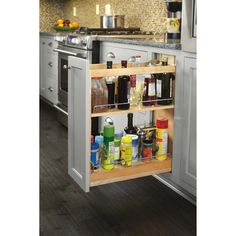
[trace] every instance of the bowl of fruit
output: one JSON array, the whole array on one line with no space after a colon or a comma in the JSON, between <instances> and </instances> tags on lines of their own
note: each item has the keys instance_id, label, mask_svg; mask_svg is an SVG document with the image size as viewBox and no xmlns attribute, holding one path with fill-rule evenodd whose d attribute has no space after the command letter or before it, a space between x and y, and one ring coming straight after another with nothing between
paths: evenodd
<instances>
[{"instance_id":1,"label":"bowl of fruit","mask_svg":"<svg viewBox=\"0 0 236 236\"><path fill-rule=\"evenodd\" d=\"M64 19L61 19L57 20L57 21L53 27L54 30L59 31L73 31L79 28L79 24L78 23L74 21L74 22L69 21L71 20L66 19L62 20Z\"/></svg>"}]
</instances>

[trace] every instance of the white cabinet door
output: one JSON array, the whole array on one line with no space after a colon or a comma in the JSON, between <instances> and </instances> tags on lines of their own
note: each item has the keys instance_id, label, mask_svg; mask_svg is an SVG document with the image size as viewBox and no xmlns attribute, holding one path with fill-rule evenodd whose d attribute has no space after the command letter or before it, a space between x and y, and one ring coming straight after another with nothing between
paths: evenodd
<instances>
[{"instance_id":1,"label":"white cabinet door","mask_svg":"<svg viewBox=\"0 0 236 236\"><path fill-rule=\"evenodd\" d=\"M47 38L43 37L40 37L40 95L44 97L45 97L46 91L46 62L45 60L47 56Z\"/></svg>"},{"instance_id":2,"label":"white cabinet door","mask_svg":"<svg viewBox=\"0 0 236 236\"><path fill-rule=\"evenodd\" d=\"M183 181L195 189L196 189L196 58L184 57L184 87L183 94L184 98L183 103L184 101L183 108L184 106L183 123L184 124L183 131L183 138L182 143L183 141L182 149L183 147L183 153L180 166L180 177L182 181Z\"/></svg>"},{"instance_id":3,"label":"white cabinet door","mask_svg":"<svg viewBox=\"0 0 236 236\"><path fill-rule=\"evenodd\" d=\"M84 59L73 57L69 57L68 62L69 67L68 78L68 170L69 174L78 184L84 191L88 192L90 183L90 145L91 117L90 119L91 102L90 93L87 92L90 91L89 61Z\"/></svg>"}]
</instances>

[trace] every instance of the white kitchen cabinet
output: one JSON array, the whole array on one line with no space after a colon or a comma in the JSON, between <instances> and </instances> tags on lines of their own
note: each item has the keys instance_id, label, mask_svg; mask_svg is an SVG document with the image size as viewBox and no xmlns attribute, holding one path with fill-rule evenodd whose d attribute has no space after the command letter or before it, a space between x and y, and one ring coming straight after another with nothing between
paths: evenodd
<instances>
[{"instance_id":1,"label":"white kitchen cabinet","mask_svg":"<svg viewBox=\"0 0 236 236\"><path fill-rule=\"evenodd\" d=\"M174 104L166 105L157 105L145 107L139 107L131 108L128 110L121 110L115 109L111 111L99 113L91 113L91 81L93 77L104 77L110 75L112 70L112 75L117 76L124 75L150 73L175 73L175 66L146 67L124 68L119 68L120 65L114 65L120 70L114 69L106 70L106 65L89 65L89 61L85 59L74 57L69 57L68 61L69 67L68 82L68 173L85 192L89 191L90 187L147 176L162 173L171 172L172 168L172 158L174 139ZM116 115L122 115L127 116L127 113L146 112L152 111L154 116L154 120L159 116L164 116L168 118L169 127L168 129L169 145L168 152L169 154L167 159L163 161L159 161L155 159L149 160L150 161L141 160L129 167L117 166L113 170L108 171L101 168L95 171L91 171L90 158L90 146L91 124L91 118L96 117L110 116L111 114Z\"/></svg>"},{"instance_id":2,"label":"white kitchen cabinet","mask_svg":"<svg viewBox=\"0 0 236 236\"><path fill-rule=\"evenodd\" d=\"M189 185L196 190L196 85L197 81L196 76L196 59L192 57L184 57L184 62L183 85L183 102L184 102L183 106L184 110L183 117L183 135L182 148L183 152L180 167L180 176L181 180Z\"/></svg>"},{"instance_id":3,"label":"white kitchen cabinet","mask_svg":"<svg viewBox=\"0 0 236 236\"><path fill-rule=\"evenodd\" d=\"M53 37L47 36L41 36L40 39L40 95L46 99L50 102L54 104L58 104L58 53L53 51L53 49L57 47L58 43L55 41Z\"/></svg>"}]
</instances>

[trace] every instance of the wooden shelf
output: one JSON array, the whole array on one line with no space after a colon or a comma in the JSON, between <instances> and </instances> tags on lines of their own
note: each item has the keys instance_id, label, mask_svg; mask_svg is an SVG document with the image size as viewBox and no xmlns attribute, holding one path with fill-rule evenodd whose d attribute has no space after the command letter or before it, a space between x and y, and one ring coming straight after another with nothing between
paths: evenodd
<instances>
[{"instance_id":1,"label":"wooden shelf","mask_svg":"<svg viewBox=\"0 0 236 236\"><path fill-rule=\"evenodd\" d=\"M90 180L90 187L94 186L101 185L114 182L122 181L136 178L157 174L169 172L172 170L172 160L169 156L166 160L162 161L155 160L139 162L136 164L130 167L126 167L118 166L111 170L106 170L102 169L102 168L95 172L91 173Z\"/></svg>"},{"instance_id":2,"label":"wooden shelf","mask_svg":"<svg viewBox=\"0 0 236 236\"><path fill-rule=\"evenodd\" d=\"M145 107L145 106L140 107L136 107L132 108L132 106L130 109L126 110L120 110L116 108L114 109L108 110L107 112L97 113L93 113L92 112L91 117L99 117L113 115L125 114L130 113L141 112L150 111L154 111L168 109L173 109L174 107L174 105L157 105L153 106L149 106Z\"/></svg>"},{"instance_id":3,"label":"wooden shelf","mask_svg":"<svg viewBox=\"0 0 236 236\"><path fill-rule=\"evenodd\" d=\"M137 67L123 68L105 69L90 69L90 76L92 77L96 77L115 76L129 75L142 74L148 74L167 73L175 73L176 69L175 71L176 67L174 66L172 66L168 65L170 66L165 66L147 67Z\"/></svg>"}]
</instances>

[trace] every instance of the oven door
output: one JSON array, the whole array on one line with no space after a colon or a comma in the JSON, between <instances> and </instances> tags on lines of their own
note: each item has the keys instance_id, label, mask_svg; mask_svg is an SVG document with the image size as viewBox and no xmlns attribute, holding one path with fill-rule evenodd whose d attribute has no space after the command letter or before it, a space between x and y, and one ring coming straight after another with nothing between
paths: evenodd
<instances>
[{"instance_id":1,"label":"oven door","mask_svg":"<svg viewBox=\"0 0 236 236\"><path fill-rule=\"evenodd\" d=\"M63 53L59 53L59 57L58 70L59 70L58 77L58 98L59 102L63 104L63 105L67 107L68 105L68 55Z\"/></svg>"}]
</instances>

